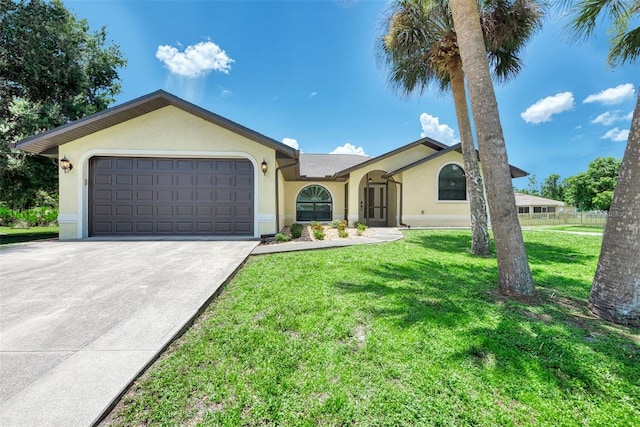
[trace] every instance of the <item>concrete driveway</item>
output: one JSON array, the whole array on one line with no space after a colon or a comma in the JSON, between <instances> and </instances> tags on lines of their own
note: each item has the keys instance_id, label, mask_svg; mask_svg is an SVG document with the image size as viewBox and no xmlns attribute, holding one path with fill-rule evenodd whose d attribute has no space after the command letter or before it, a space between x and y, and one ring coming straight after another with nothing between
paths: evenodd
<instances>
[{"instance_id":1,"label":"concrete driveway","mask_svg":"<svg viewBox=\"0 0 640 427\"><path fill-rule=\"evenodd\" d=\"M193 318L258 244L254 241L87 241L67 242L50 241L18 245L0 250L0 426L85 426L93 424L131 382Z\"/></svg>"}]
</instances>

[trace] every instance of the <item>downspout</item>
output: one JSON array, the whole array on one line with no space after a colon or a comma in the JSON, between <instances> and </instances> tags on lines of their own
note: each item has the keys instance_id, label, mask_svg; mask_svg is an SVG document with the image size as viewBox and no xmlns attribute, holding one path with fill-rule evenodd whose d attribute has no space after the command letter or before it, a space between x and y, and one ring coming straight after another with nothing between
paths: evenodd
<instances>
[{"instance_id":1,"label":"downspout","mask_svg":"<svg viewBox=\"0 0 640 427\"><path fill-rule=\"evenodd\" d=\"M367 173L366 176L366 190L364 200L364 208L363 213L365 220L365 224L368 228L369 224L369 216L368 207L371 203L369 190L370 178L371 180L369 173Z\"/></svg>"},{"instance_id":2,"label":"downspout","mask_svg":"<svg viewBox=\"0 0 640 427\"><path fill-rule=\"evenodd\" d=\"M276 227L275 233L278 233L280 230L279 229L279 185L278 172L283 169L285 169L299 165L299 158L296 158L294 163L276 168L275 173L275 187L276 209L276 223L275 227Z\"/></svg>"},{"instance_id":3,"label":"downspout","mask_svg":"<svg viewBox=\"0 0 640 427\"><path fill-rule=\"evenodd\" d=\"M403 212L403 187L402 183L394 180L393 177L389 176L388 175L387 179L388 183L389 181L395 184L400 187L400 196L399 219L399 223L400 225L405 227L410 228L410 225L403 223L403 218L402 220Z\"/></svg>"}]
</instances>

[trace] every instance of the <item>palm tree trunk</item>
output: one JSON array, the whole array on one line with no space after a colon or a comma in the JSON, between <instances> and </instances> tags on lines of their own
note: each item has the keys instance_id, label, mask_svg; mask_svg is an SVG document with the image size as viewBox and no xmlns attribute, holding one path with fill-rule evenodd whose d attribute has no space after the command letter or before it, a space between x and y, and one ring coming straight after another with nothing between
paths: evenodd
<instances>
[{"instance_id":1,"label":"palm tree trunk","mask_svg":"<svg viewBox=\"0 0 640 427\"><path fill-rule=\"evenodd\" d=\"M623 158L604 234L600 256L589 299L589 308L598 316L616 323L640 326L640 92L639 92L626 149Z\"/></svg>"},{"instance_id":2,"label":"palm tree trunk","mask_svg":"<svg viewBox=\"0 0 640 427\"><path fill-rule=\"evenodd\" d=\"M452 58L448 65L450 81L461 139L461 146L465 169L466 181L470 202L470 209L472 236L472 244L471 253L485 257L490 254L488 222L484 192L484 186L478 163L478 158L474 143L467 101L463 70L459 58Z\"/></svg>"},{"instance_id":3,"label":"palm tree trunk","mask_svg":"<svg viewBox=\"0 0 640 427\"><path fill-rule=\"evenodd\" d=\"M498 288L504 295L529 296L534 293L534 283L528 263L521 230L518 220L505 143L490 72L476 0L451 0L450 4L465 75L467 80L478 141L480 155L497 255L499 279Z\"/></svg>"}]
</instances>

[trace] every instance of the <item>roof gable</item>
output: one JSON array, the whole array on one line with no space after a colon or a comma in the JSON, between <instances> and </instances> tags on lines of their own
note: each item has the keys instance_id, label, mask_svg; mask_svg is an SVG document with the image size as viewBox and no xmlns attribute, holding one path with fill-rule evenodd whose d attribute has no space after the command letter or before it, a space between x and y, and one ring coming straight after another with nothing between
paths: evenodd
<instances>
[{"instance_id":1,"label":"roof gable","mask_svg":"<svg viewBox=\"0 0 640 427\"><path fill-rule=\"evenodd\" d=\"M385 159L421 145L424 145L437 151L439 151L448 148L448 146L428 137L425 137L413 142L373 158L361 163L340 171L335 174L335 177L342 177L347 175L351 172L363 167L368 166L381 160Z\"/></svg>"},{"instance_id":2,"label":"roof gable","mask_svg":"<svg viewBox=\"0 0 640 427\"><path fill-rule=\"evenodd\" d=\"M173 106L235 133L274 149L281 156L294 159L298 158L299 151L275 140L184 100L163 90L159 90L152 93L50 130L23 140L16 144L16 148L36 154L56 156L59 146L72 141L168 106Z\"/></svg>"}]
</instances>

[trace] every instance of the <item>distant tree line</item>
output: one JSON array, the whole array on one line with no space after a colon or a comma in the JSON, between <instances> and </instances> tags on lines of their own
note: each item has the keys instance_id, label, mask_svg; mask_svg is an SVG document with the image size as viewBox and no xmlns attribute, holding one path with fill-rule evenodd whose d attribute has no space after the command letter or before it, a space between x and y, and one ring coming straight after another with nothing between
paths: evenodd
<instances>
[{"instance_id":1,"label":"distant tree line","mask_svg":"<svg viewBox=\"0 0 640 427\"><path fill-rule=\"evenodd\" d=\"M588 165L587 171L579 173L561 180L560 174L550 174L540 186L535 175L530 175L527 187L522 189L514 188L514 191L526 194L539 196L554 200L562 201L571 206L575 206L579 211L589 211L596 210L609 211L612 203L614 191L620 170L621 160L610 157L598 157Z\"/></svg>"}]
</instances>

